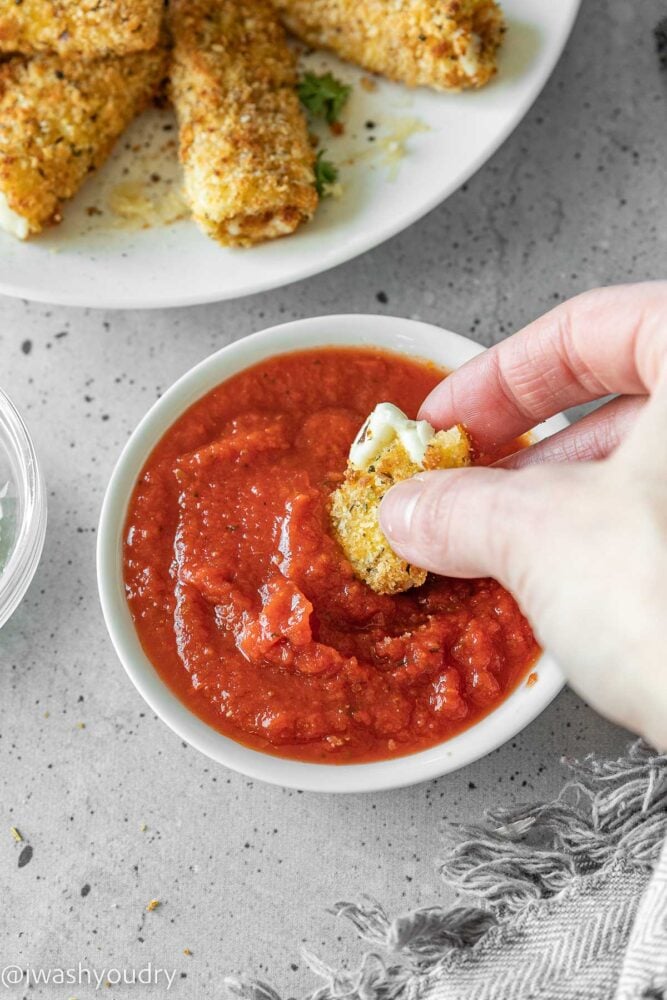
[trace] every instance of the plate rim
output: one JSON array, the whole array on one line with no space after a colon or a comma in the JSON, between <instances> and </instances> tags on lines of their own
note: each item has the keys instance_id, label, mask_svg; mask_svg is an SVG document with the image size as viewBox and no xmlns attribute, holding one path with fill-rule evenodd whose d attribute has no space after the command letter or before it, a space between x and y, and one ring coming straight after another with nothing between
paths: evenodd
<instances>
[{"instance_id":1,"label":"plate rim","mask_svg":"<svg viewBox=\"0 0 667 1000\"><path fill-rule=\"evenodd\" d=\"M104 287L95 289L94 299L88 289L82 293L64 291L54 296L53 292L42 292L39 287L0 279L0 294L35 302L68 307L127 310L172 309L231 301L277 289L285 288L297 282L325 273L374 249L411 227L448 199L475 175L498 151L516 129L541 94L562 56L580 12L583 0L571 0L571 7L562 25L560 40L551 53L538 67L536 83L516 104L503 128L454 178L435 190L417 207L395 217L390 217L384 226L373 229L371 234L341 241L336 251L332 252L323 263L316 255L305 259L287 276L262 277L262 269L258 268L258 279L245 283L241 290L230 289L189 294L181 292L165 299L164 295L142 291L119 298L118 293L109 295Z\"/></svg>"}]
</instances>

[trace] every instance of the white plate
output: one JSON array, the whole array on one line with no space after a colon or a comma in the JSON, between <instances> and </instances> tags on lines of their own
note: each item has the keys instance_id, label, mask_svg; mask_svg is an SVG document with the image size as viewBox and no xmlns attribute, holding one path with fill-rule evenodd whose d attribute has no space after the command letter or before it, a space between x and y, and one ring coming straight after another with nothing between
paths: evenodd
<instances>
[{"instance_id":1,"label":"white plate","mask_svg":"<svg viewBox=\"0 0 667 1000\"><path fill-rule=\"evenodd\" d=\"M324 138L329 157L339 164L344 194L323 204L314 222L294 236L249 250L224 250L201 234L189 220L142 230L118 222L108 210L109 196L130 171L156 199L177 185L174 149L160 152L156 148L176 135L162 129L172 123L170 113L148 113L123 137L111 162L66 207L64 224L23 245L0 233L0 292L29 299L71 305L123 308L179 306L228 299L280 286L316 274L352 258L391 237L428 212L465 182L492 154L522 118L542 88L562 52L581 0L503 0L509 26L497 80L479 92L443 95L381 82L371 94L359 84L362 72L319 53L305 59L311 69L328 68L354 86L346 118L346 136ZM395 140L406 149L399 160L387 148ZM374 130L364 127L368 120L378 123ZM150 173L161 177L151 188Z\"/></svg>"}]
</instances>

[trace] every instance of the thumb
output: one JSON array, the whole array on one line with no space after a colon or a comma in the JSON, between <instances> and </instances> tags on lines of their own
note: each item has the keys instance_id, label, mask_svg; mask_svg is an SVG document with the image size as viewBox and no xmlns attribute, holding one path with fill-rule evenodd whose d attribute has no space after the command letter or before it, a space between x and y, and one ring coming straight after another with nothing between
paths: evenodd
<instances>
[{"instance_id":1,"label":"thumb","mask_svg":"<svg viewBox=\"0 0 667 1000\"><path fill-rule=\"evenodd\" d=\"M554 478L559 478L558 469L544 466L515 471L499 468L474 468L428 472L395 485L383 499L380 511L381 526L392 548L410 563L438 574L463 578L491 576L517 592L535 557L535 534L553 497Z\"/></svg>"}]
</instances>

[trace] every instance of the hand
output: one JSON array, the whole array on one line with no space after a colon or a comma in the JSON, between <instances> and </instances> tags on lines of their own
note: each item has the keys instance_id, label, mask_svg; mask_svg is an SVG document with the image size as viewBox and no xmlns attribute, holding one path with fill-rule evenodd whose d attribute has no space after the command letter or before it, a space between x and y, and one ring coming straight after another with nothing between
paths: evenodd
<instances>
[{"instance_id":1,"label":"hand","mask_svg":"<svg viewBox=\"0 0 667 1000\"><path fill-rule=\"evenodd\" d=\"M453 373L428 396L419 415L440 428L463 422L477 443L486 449L509 441L560 410L611 394L620 395L572 426L492 467L425 473L392 488L381 507L381 524L393 548L409 561L438 574L462 577L493 576L515 594L542 644L552 652L574 688L602 713L639 733L660 749L667 749L667 281L595 290L570 300Z\"/></svg>"}]
</instances>

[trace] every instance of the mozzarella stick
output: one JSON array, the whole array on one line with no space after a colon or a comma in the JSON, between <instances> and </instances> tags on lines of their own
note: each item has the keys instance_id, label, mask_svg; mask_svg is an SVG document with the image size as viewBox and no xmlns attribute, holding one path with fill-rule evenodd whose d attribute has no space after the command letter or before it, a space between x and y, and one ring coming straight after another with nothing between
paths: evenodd
<instances>
[{"instance_id":1,"label":"mozzarella stick","mask_svg":"<svg viewBox=\"0 0 667 1000\"><path fill-rule=\"evenodd\" d=\"M295 89L296 77L295 57L287 45L284 33L269 0L171 0L169 16L174 49L171 77L172 98L180 124L180 156L184 167L186 196L194 217L204 231L223 245L246 246L290 233L313 216L318 201L314 183L314 153Z\"/></svg>"},{"instance_id":2,"label":"mozzarella stick","mask_svg":"<svg viewBox=\"0 0 667 1000\"><path fill-rule=\"evenodd\" d=\"M412 86L427 86L440 90L454 91L484 86L496 72L496 55L504 29L502 11L494 0L354 0L273 0L287 27L310 46L328 48L344 59L357 64L370 71Z\"/></svg>"},{"instance_id":3,"label":"mozzarella stick","mask_svg":"<svg viewBox=\"0 0 667 1000\"><path fill-rule=\"evenodd\" d=\"M428 576L425 570L407 563L392 551L380 525L379 512L381 500L393 485L426 470L458 468L471 464L471 442L462 425L436 432L428 422L409 420L404 413L391 403L380 403L363 426L351 448L344 481L332 495L330 511L335 536L358 577L378 593L395 594L423 584Z\"/></svg>"},{"instance_id":4,"label":"mozzarella stick","mask_svg":"<svg viewBox=\"0 0 667 1000\"><path fill-rule=\"evenodd\" d=\"M76 193L89 175L105 161L119 135L136 115L148 105L157 92L166 71L166 49L87 62L63 60L56 56L38 56L28 61L18 57L0 65L0 227L22 239L61 219L61 203Z\"/></svg>"},{"instance_id":5,"label":"mozzarella stick","mask_svg":"<svg viewBox=\"0 0 667 1000\"><path fill-rule=\"evenodd\" d=\"M47 52L68 57L91 57L109 54L121 54L154 48L158 42L164 0L20 0L0 0L0 51L23 53Z\"/></svg>"}]
</instances>

